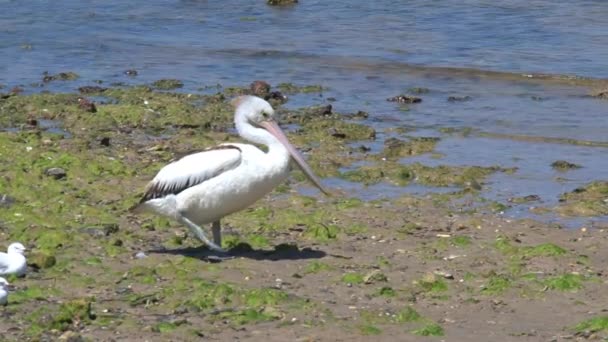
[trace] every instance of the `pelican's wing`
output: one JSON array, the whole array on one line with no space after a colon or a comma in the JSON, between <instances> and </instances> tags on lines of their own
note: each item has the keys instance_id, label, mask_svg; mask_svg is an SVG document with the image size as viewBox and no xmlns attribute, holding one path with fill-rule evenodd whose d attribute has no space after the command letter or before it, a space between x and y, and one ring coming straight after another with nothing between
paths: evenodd
<instances>
[{"instance_id":1,"label":"pelican's wing","mask_svg":"<svg viewBox=\"0 0 608 342\"><path fill-rule=\"evenodd\" d=\"M239 147L232 145L220 145L201 152L188 155L163 167L150 183L146 187L145 193L140 202L142 203L152 199L161 198L170 194L177 194L192 186L202 183L227 171L236 168L241 162L241 151Z\"/></svg>"}]
</instances>

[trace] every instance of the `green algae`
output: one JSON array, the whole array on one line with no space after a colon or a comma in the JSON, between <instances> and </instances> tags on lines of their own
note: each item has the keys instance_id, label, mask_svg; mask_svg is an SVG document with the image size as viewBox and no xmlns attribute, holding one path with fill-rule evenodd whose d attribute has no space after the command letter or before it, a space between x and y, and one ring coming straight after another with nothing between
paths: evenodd
<instances>
[{"instance_id":1,"label":"green algae","mask_svg":"<svg viewBox=\"0 0 608 342\"><path fill-rule=\"evenodd\" d=\"M440 293L448 291L448 285L443 279L439 278L434 275L430 274L417 281L416 283L422 291L430 293Z\"/></svg>"},{"instance_id":2,"label":"green algae","mask_svg":"<svg viewBox=\"0 0 608 342\"><path fill-rule=\"evenodd\" d=\"M557 160L551 164L551 167L557 170L561 171L565 171L573 169L577 169L582 167L580 165L563 160Z\"/></svg>"},{"instance_id":3,"label":"green algae","mask_svg":"<svg viewBox=\"0 0 608 342\"><path fill-rule=\"evenodd\" d=\"M159 79L161 80L154 81L152 84L155 88L163 90L171 90L184 87L183 86L183 82L179 80L173 79Z\"/></svg>"},{"instance_id":4,"label":"green algae","mask_svg":"<svg viewBox=\"0 0 608 342\"><path fill-rule=\"evenodd\" d=\"M595 216L608 215L608 201L605 200L608 198L608 181L595 181L567 193L562 194L559 199L560 203L554 210L560 214L566 216Z\"/></svg>"},{"instance_id":5,"label":"green algae","mask_svg":"<svg viewBox=\"0 0 608 342\"><path fill-rule=\"evenodd\" d=\"M469 166L465 167L451 166L440 166L432 167L423 165L419 163L404 165L388 161L380 164L362 166L357 169L344 172L340 174L340 177L350 181L359 182L369 185L378 183L382 181L388 181L397 185L404 186L415 180L417 182L424 185L444 187L453 186L460 186L465 187L472 182L480 182L489 175L499 171L505 172L506 170L499 167L489 167Z\"/></svg>"},{"instance_id":6,"label":"green algae","mask_svg":"<svg viewBox=\"0 0 608 342\"><path fill-rule=\"evenodd\" d=\"M598 332L608 332L608 316L598 316L585 320L584 320L575 325L572 329L577 332L584 332L588 331L593 333Z\"/></svg>"},{"instance_id":7,"label":"green algae","mask_svg":"<svg viewBox=\"0 0 608 342\"><path fill-rule=\"evenodd\" d=\"M378 289L375 294L377 296L392 298L397 296L397 293L393 288L386 286Z\"/></svg>"},{"instance_id":8,"label":"green algae","mask_svg":"<svg viewBox=\"0 0 608 342\"><path fill-rule=\"evenodd\" d=\"M308 93L319 93L327 89L319 85L306 85L302 86L291 83L281 83L276 86L276 88L283 92L287 94ZM295 1L292 0L282 1L291 3Z\"/></svg>"},{"instance_id":9,"label":"green algae","mask_svg":"<svg viewBox=\"0 0 608 342\"><path fill-rule=\"evenodd\" d=\"M542 282L548 289L562 291L575 291L580 289L584 286L582 283L584 279L580 274L573 274L571 273L558 276L550 277L543 280Z\"/></svg>"},{"instance_id":10,"label":"green algae","mask_svg":"<svg viewBox=\"0 0 608 342\"><path fill-rule=\"evenodd\" d=\"M369 324L365 324L360 326L359 327L360 332L364 335L378 335L382 333L382 330L379 328L373 325Z\"/></svg>"},{"instance_id":11,"label":"green algae","mask_svg":"<svg viewBox=\"0 0 608 342\"><path fill-rule=\"evenodd\" d=\"M437 143L440 139L435 137L412 137L409 141L405 141L395 138L389 138L384 143L384 148L379 157L392 159L413 156L431 152L434 150Z\"/></svg>"},{"instance_id":12,"label":"green algae","mask_svg":"<svg viewBox=\"0 0 608 342\"><path fill-rule=\"evenodd\" d=\"M342 282L348 284L362 284L364 281L364 275L355 272L351 272L343 275L341 279Z\"/></svg>"},{"instance_id":13,"label":"green algae","mask_svg":"<svg viewBox=\"0 0 608 342\"><path fill-rule=\"evenodd\" d=\"M479 293L486 295L498 295L503 293L510 288L513 284L512 279L506 275L502 274L492 274L487 280L485 284Z\"/></svg>"},{"instance_id":14,"label":"green algae","mask_svg":"<svg viewBox=\"0 0 608 342\"><path fill-rule=\"evenodd\" d=\"M425 336L443 336L444 332L443 328L439 325L435 323L431 323L419 329L413 330L412 333L416 335Z\"/></svg>"},{"instance_id":15,"label":"green algae","mask_svg":"<svg viewBox=\"0 0 608 342\"><path fill-rule=\"evenodd\" d=\"M304 273L308 274L312 274L329 271L333 269L334 268L325 263L318 261L311 261L304 269Z\"/></svg>"}]
</instances>

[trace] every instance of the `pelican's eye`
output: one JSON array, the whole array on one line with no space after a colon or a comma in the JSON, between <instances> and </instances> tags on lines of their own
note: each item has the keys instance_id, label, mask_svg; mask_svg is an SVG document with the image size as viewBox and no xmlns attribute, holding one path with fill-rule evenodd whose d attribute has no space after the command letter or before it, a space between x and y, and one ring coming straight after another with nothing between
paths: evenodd
<instances>
[{"instance_id":1,"label":"pelican's eye","mask_svg":"<svg viewBox=\"0 0 608 342\"><path fill-rule=\"evenodd\" d=\"M263 115L264 119L268 119L270 116L268 113L264 112L262 112L262 117Z\"/></svg>"}]
</instances>

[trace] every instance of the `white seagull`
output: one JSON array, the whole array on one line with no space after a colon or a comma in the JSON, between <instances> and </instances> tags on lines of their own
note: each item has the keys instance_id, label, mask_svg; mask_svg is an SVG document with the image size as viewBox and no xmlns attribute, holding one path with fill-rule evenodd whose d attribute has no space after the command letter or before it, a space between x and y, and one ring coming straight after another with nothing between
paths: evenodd
<instances>
[{"instance_id":1,"label":"white seagull","mask_svg":"<svg viewBox=\"0 0 608 342\"><path fill-rule=\"evenodd\" d=\"M8 290L9 283L4 278L0 277L0 305L4 305L3 306L7 305L8 301L8 297L9 289Z\"/></svg>"},{"instance_id":2,"label":"white seagull","mask_svg":"<svg viewBox=\"0 0 608 342\"><path fill-rule=\"evenodd\" d=\"M255 146L247 144L229 143L223 144L186 156L163 167L147 186L143 197L135 210L147 209L176 220L188 227L191 232L211 249L220 252L225 252L221 247L221 232L220 219L227 215L246 208L271 191L288 177L290 160L292 157L312 183L324 193L328 194L298 151L291 144L274 119L274 110L268 102L260 98L252 96L240 96L231 102L236 106L234 121L237 131L242 138L254 143L267 146L269 151L265 152ZM212 223L213 242L209 240L199 225Z\"/></svg>"},{"instance_id":3,"label":"white seagull","mask_svg":"<svg viewBox=\"0 0 608 342\"><path fill-rule=\"evenodd\" d=\"M0 252L0 275L16 274L17 276L21 276L25 274L27 269L27 264L26 259L24 255L26 249L19 241L14 243L10 244L7 250L7 253Z\"/></svg>"}]
</instances>

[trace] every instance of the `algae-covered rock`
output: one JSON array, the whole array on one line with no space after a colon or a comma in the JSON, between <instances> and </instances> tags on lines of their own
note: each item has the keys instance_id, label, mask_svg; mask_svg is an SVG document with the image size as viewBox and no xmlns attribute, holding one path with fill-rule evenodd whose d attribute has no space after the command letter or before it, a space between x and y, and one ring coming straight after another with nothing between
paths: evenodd
<instances>
[{"instance_id":1,"label":"algae-covered rock","mask_svg":"<svg viewBox=\"0 0 608 342\"><path fill-rule=\"evenodd\" d=\"M161 79L156 81L152 84L155 88L163 90L170 90L180 88L184 87L183 86L183 82L179 80L175 79Z\"/></svg>"},{"instance_id":2,"label":"algae-covered rock","mask_svg":"<svg viewBox=\"0 0 608 342\"><path fill-rule=\"evenodd\" d=\"M385 141L382 156L387 158L406 157L431 152L433 151L437 143L441 139L434 137L415 137L407 141L402 140L395 138L390 138Z\"/></svg>"},{"instance_id":3,"label":"algae-covered rock","mask_svg":"<svg viewBox=\"0 0 608 342\"><path fill-rule=\"evenodd\" d=\"M27 261L29 266L39 269L45 269L53 267L56 263L56 257L51 254L43 252L33 252L28 255Z\"/></svg>"},{"instance_id":4,"label":"algae-covered rock","mask_svg":"<svg viewBox=\"0 0 608 342\"><path fill-rule=\"evenodd\" d=\"M298 0L267 0L267 4L273 6L279 6L290 5L298 3Z\"/></svg>"},{"instance_id":5,"label":"algae-covered rock","mask_svg":"<svg viewBox=\"0 0 608 342\"><path fill-rule=\"evenodd\" d=\"M577 188L570 192L562 194L559 199L560 203L555 209L558 213L567 216L589 216L608 215L608 181L595 181L584 186Z\"/></svg>"},{"instance_id":6,"label":"algae-covered rock","mask_svg":"<svg viewBox=\"0 0 608 342\"><path fill-rule=\"evenodd\" d=\"M563 160L557 160L552 163L551 166L553 168L560 171L564 171L568 170L581 168L581 166L577 164L573 163Z\"/></svg>"}]
</instances>

